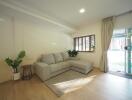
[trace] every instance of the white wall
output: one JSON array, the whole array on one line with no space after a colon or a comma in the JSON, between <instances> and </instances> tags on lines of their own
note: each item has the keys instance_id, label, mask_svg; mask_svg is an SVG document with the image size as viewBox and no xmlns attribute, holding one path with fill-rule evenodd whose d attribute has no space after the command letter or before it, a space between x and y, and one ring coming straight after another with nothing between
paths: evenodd
<instances>
[{"instance_id":1,"label":"white wall","mask_svg":"<svg viewBox=\"0 0 132 100\"><path fill-rule=\"evenodd\" d=\"M45 54L47 53L51 53L63 51L67 50L71 48L72 48L72 39L70 35L68 34L58 32L50 31L49 32L50 28L49 27L49 30L48 30L43 27L46 27L35 23L31 23L27 22L27 20L25 21L17 19L16 18L15 25L15 39L16 53L19 49L19 52L22 48L23 49L27 51L27 55L30 57L35 58L39 56L40 54L45 53Z\"/></svg>"},{"instance_id":2,"label":"white wall","mask_svg":"<svg viewBox=\"0 0 132 100\"><path fill-rule=\"evenodd\" d=\"M7 57L12 57L16 56L19 51L24 50L26 51L26 57L33 60L37 59L41 54L52 53L56 52L65 51L72 48L72 39L70 35L62 32L56 31L54 30L57 28L52 29L52 27L48 27L47 22L45 25L45 22L35 19L36 20L30 20L30 19L25 17L21 17L13 16L13 17L5 15L0 15L1 20L0 21L0 61L0 82L6 81L11 79L11 72L8 66L4 63L4 59Z\"/></svg>"},{"instance_id":3,"label":"white wall","mask_svg":"<svg viewBox=\"0 0 132 100\"><path fill-rule=\"evenodd\" d=\"M80 58L90 62L92 62L95 67L99 67L100 63L101 53L101 21L97 21L99 22L96 22L92 24L85 26L81 28L74 34L73 33L73 37L82 36L89 35L87 34L91 35L89 34L95 34L95 42L96 46L95 44L96 49L95 47L95 52L79 52L79 56Z\"/></svg>"}]
</instances>

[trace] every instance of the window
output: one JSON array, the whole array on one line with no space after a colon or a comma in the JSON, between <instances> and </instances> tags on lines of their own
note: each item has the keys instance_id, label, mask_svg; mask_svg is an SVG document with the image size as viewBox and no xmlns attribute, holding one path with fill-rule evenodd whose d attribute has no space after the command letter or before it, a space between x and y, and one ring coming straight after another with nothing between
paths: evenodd
<instances>
[{"instance_id":1,"label":"window","mask_svg":"<svg viewBox=\"0 0 132 100\"><path fill-rule=\"evenodd\" d=\"M125 37L127 37L126 30L124 29L117 29L119 30L115 30L114 29L113 34L109 48L109 50L114 51L119 51L122 50L120 51L124 50L124 47L126 43L125 40L126 42Z\"/></svg>"},{"instance_id":2,"label":"window","mask_svg":"<svg viewBox=\"0 0 132 100\"><path fill-rule=\"evenodd\" d=\"M87 52L88 51L89 52L93 52L95 49L95 35L87 35L89 36L75 37L74 40L74 48L76 51Z\"/></svg>"}]
</instances>

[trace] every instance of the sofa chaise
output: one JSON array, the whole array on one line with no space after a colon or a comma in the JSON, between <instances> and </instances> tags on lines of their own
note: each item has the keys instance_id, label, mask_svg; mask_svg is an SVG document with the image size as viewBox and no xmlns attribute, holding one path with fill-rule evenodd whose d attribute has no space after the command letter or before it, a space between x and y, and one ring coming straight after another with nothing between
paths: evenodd
<instances>
[{"instance_id":1,"label":"sofa chaise","mask_svg":"<svg viewBox=\"0 0 132 100\"><path fill-rule=\"evenodd\" d=\"M52 77L66 71L71 69L82 73L85 74L86 74L93 69L93 67L91 63L84 61L81 60L76 58L70 57L69 56L67 52L63 52L61 53L50 54L42 55L40 58L35 64L35 72L40 78L40 79L44 81L47 80Z\"/></svg>"}]
</instances>

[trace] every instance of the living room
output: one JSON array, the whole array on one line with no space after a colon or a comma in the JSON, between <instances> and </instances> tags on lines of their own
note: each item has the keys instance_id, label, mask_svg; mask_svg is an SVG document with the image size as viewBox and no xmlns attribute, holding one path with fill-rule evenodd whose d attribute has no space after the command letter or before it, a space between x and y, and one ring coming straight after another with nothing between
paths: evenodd
<instances>
[{"instance_id":1,"label":"living room","mask_svg":"<svg viewBox=\"0 0 132 100\"><path fill-rule=\"evenodd\" d=\"M55 1L49 0L21 0L0 0L0 100L67 100L71 99L82 100L113 100L111 99L120 100L131 100L132 98L131 94L132 90L132 81L131 50L129 47L131 48L132 18L132 0L100 0L102 1L94 0L59 0ZM20 60L20 65L16 66L13 61ZM24 74L28 76L27 74L31 74L29 79L25 78ZM51 72L49 72L49 67L54 67ZM61 69L66 65L66 70ZM46 64L42 64L39 62L47 62ZM11 60L13 64L8 63ZM59 70L59 72L54 72L55 70ZM15 69L14 66L19 68ZM115 89L114 91L111 89Z\"/></svg>"}]
</instances>

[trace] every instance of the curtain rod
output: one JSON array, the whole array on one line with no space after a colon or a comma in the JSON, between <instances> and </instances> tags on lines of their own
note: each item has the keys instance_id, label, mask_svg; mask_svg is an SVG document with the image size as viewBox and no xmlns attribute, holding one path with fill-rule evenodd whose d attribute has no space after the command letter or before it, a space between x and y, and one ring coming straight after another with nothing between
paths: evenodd
<instances>
[{"instance_id":1,"label":"curtain rod","mask_svg":"<svg viewBox=\"0 0 132 100\"><path fill-rule=\"evenodd\" d=\"M115 16L116 17L122 16L127 14L131 14L132 12L132 10L130 10L128 11Z\"/></svg>"}]
</instances>

